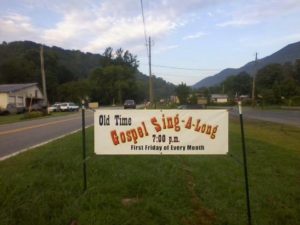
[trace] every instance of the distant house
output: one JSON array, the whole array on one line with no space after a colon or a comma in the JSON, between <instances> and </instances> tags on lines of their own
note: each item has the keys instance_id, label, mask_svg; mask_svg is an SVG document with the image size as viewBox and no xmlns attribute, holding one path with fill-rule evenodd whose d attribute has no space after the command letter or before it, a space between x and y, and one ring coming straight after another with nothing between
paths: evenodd
<instances>
[{"instance_id":1,"label":"distant house","mask_svg":"<svg viewBox=\"0 0 300 225\"><path fill-rule=\"evenodd\" d=\"M6 108L8 104L12 104L17 107L28 107L33 104L37 103L44 99L41 91L37 84L38 83L26 83L24 84L4 84L0 85L0 108L6 109Z\"/></svg>"},{"instance_id":2,"label":"distant house","mask_svg":"<svg viewBox=\"0 0 300 225\"><path fill-rule=\"evenodd\" d=\"M196 94L197 100L197 104L203 105L207 105L207 98L203 92L197 92Z\"/></svg>"},{"instance_id":3,"label":"distant house","mask_svg":"<svg viewBox=\"0 0 300 225\"><path fill-rule=\"evenodd\" d=\"M177 103L178 104L179 103L179 99L178 96L170 96L170 102L173 103Z\"/></svg>"},{"instance_id":4,"label":"distant house","mask_svg":"<svg viewBox=\"0 0 300 225\"><path fill-rule=\"evenodd\" d=\"M220 94L212 94L211 97L211 102L216 103L227 103L228 101L228 95Z\"/></svg>"}]
</instances>

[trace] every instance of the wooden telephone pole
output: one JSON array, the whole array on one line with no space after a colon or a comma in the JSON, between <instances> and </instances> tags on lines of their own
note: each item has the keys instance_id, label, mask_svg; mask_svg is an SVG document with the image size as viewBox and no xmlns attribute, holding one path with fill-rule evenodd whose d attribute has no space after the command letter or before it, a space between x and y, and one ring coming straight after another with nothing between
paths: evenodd
<instances>
[{"instance_id":1,"label":"wooden telephone pole","mask_svg":"<svg viewBox=\"0 0 300 225\"><path fill-rule=\"evenodd\" d=\"M151 48L152 44L151 41L151 37L149 37L149 100L152 105L154 99L153 96L153 86L152 79L151 64Z\"/></svg>"},{"instance_id":2,"label":"wooden telephone pole","mask_svg":"<svg viewBox=\"0 0 300 225\"><path fill-rule=\"evenodd\" d=\"M47 94L46 87L46 80L45 75L44 62L43 47L43 45L41 45L40 48L40 54L41 68L42 82L43 90L44 100L44 104L43 106L47 108L48 104Z\"/></svg>"},{"instance_id":3,"label":"wooden telephone pole","mask_svg":"<svg viewBox=\"0 0 300 225\"><path fill-rule=\"evenodd\" d=\"M255 84L257 69L257 54L256 52L255 58L254 69L255 67L253 76L252 91L252 107L255 107L256 103L255 102Z\"/></svg>"}]
</instances>

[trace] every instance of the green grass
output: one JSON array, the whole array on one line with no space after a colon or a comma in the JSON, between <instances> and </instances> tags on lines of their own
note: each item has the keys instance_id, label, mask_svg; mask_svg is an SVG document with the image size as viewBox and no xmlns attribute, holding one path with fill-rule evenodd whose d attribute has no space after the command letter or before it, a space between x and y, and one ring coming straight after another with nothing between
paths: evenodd
<instances>
[{"instance_id":1,"label":"green grass","mask_svg":"<svg viewBox=\"0 0 300 225\"><path fill-rule=\"evenodd\" d=\"M88 176L88 190L83 194L82 189L82 165L81 134L77 133L7 160L0 162L0 225L59 224L69 224L73 221L77 221L80 225L86 224L117 225L123 224L134 225L157 225L186 225L201 224L232 225L247 224L243 173L239 122L234 120L230 124L230 154L226 156L94 156L93 151L93 129L87 129L88 156L87 166ZM248 152L250 193L252 208L253 224L260 225L296 225L300 223L300 129L286 126L260 122L245 122L246 144ZM121 202L127 200L126 204Z\"/></svg>"},{"instance_id":2,"label":"green grass","mask_svg":"<svg viewBox=\"0 0 300 225\"><path fill-rule=\"evenodd\" d=\"M0 125L5 124L13 123L23 121L31 120L36 119L45 118L45 117L44 115L43 117L29 118L30 119L25 118L24 114L12 114L10 115L1 115L0 118ZM47 117L53 117L58 116L69 115L71 113L75 113L73 112L53 112L48 116L45 116Z\"/></svg>"}]
</instances>

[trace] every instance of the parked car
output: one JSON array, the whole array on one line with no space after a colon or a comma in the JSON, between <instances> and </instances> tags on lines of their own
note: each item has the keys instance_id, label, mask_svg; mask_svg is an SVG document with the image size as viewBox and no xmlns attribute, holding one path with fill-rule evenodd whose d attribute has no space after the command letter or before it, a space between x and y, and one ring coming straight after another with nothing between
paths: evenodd
<instances>
[{"instance_id":1,"label":"parked car","mask_svg":"<svg viewBox=\"0 0 300 225\"><path fill-rule=\"evenodd\" d=\"M125 99L124 105L124 109L130 109L128 108L135 109L136 108L136 104L134 100L128 100L130 99L126 100Z\"/></svg>"},{"instance_id":2,"label":"parked car","mask_svg":"<svg viewBox=\"0 0 300 225\"><path fill-rule=\"evenodd\" d=\"M51 112L57 112L61 111L60 107L62 103L56 103L48 107L48 111Z\"/></svg>"},{"instance_id":3,"label":"parked car","mask_svg":"<svg viewBox=\"0 0 300 225\"><path fill-rule=\"evenodd\" d=\"M38 102L40 103L36 103L32 105L32 106L28 108L28 110L33 111L42 111L44 108L45 110L45 108L42 102Z\"/></svg>"},{"instance_id":4,"label":"parked car","mask_svg":"<svg viewBox=\"0 0 300 225\"><path fill-rule=\"evenodd\" d=\"M75 104L72 102L64 102L66 103L62 103L60 106L60 110L63 111L77 111L79 110L79 106Z\"/></svg>"}]
</instances>

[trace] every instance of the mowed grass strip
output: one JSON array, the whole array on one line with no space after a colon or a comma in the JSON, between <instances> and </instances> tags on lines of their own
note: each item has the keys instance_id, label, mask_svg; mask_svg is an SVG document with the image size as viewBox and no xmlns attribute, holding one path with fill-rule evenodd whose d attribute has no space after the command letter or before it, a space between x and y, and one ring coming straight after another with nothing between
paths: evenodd
<instances>
[{"instance_id":1,"label":"mowed grass strip","mask_svg":"<svg viewBox=\"0 0 300 225\"><path fill-rule=\"evenodd\" d=\"M73 223L90 225L94 224L115 225L123 224L134 225L147 224L176 225L209 224L224 225L247 224L241 145L240 128L237 120L232 119L230 123L230 153L225 156L94 156L93 151L93 128L87 130L87 146L89 158L87 162L88 180L88 190L83 194L82 189L82 147L81 133L74 134L13 158L0 162L0 224L6 225L21 224L69 224ZM276 124L260 122L246 121L245 125L246 143L248 152L250 195L252 208L253 224L300 225L300 129Z\"/></svg>"},{"instance_id":2,"label":"mowed grass strip","mask_svg":"<svg viewBox=\"0 0 300 225\"><path fill-rule=\"evenodd\" d=\"M0 115L0 125L14 123L24 121L40 119L52 117L55 117L68 115L73 113L75 112L51 112L49 115L45 116L41 116L33 118L26 118L25 114L18 114L4 115Z\"/></svg>"}]
</instances>

